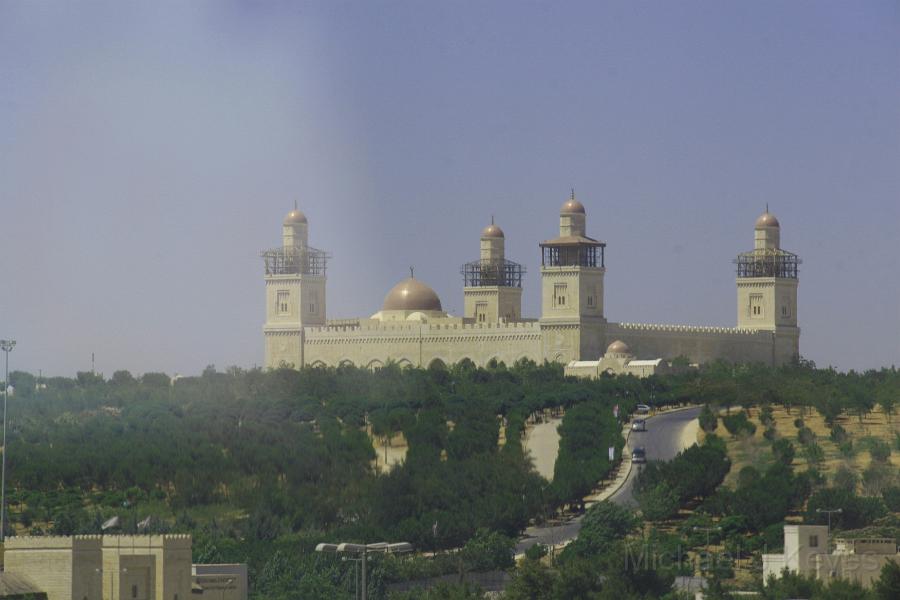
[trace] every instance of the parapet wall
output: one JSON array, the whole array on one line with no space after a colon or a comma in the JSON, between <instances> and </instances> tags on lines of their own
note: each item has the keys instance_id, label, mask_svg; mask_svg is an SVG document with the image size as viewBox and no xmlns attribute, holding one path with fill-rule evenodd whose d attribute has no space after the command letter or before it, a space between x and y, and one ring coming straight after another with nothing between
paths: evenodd
<instances>
[{"instance_id":1,"label":"parapet wall","mask_svg":"<svg viewBox=\"0 0 900 600\"><path fill-rule=\"evenodd\" d=\"M607 338L609 342L619 339L628 344L633 354L639 359L660 358L671 359L681 356L687 357L692 363L706 363L721 359L737 363L749 363L758 362L770 365L775 364L775 337L773 332L737 328L628 323L607 323Z\"/></svg>"},{"instance_id":2,"label":"parapet wall","mask_svg":"<svg viewBox=\"0 0 900 600\"><path fill-rule=\"evenodd\" d=\"M390 322L374 324L346 325L331 324L325 327L311 327L304 330L304 348L305 364L315 366L319 365L336 366L343 364L379 369L390 361L403 365L427 367L436 360L448 365L467 359L478 365L485 365L493 359L511 364L524 357L540 363L543 359L541 343L542 337L540 323L533 321L528 322L516 321L490 323Z\"/></svg>"}]
</instances>

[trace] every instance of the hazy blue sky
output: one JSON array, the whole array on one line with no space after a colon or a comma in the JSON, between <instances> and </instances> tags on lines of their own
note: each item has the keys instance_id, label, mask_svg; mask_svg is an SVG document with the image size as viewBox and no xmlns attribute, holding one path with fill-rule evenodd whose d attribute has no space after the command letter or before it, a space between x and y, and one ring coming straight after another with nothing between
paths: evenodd
<instances>
[{"instance_id":1,"label":"hazy blue sky","mask_svg":"<svg viewBox=\"0 0 900 600\"><path fill-rule=\"evenodd\" d=\"M588 210L588 233L607 242L606 310L609 320L733 326L736 310L733 257L752 246L753 222L768 203L782 223L782 246L803 256L800 287L801 353L821 365L861 369L900 362L900 2L887 1L619 2L23 2L0 0L0 336L18 338L13 367L66 375L89 368L93 350L98 369L195 373L208 364L251 366L262 362L264 302L260 250L280 243L280 221L296 200L310 220L311 244L333 252L328 285L328 317L366 316L378 310L386 292L412 265L455 315L463 309L459 264L477 257L479 231L494 216L507 233L507 257L526 264L525 315L539 315L539 240L555 236L559 207L573 185Z\"/></svg>"}]
</instances>

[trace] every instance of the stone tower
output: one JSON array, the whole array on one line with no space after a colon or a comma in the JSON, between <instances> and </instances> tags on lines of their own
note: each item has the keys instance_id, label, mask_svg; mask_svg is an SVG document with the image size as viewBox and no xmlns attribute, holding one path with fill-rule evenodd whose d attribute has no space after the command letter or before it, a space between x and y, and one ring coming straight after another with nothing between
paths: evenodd
<instances>
[{"instance_id":1,"label":"stone tower","mask_svg":"<svg viewBox=\"0 0 900 600\"><path fill-rule=\"evenodd\" d=\"M797 255L780 248L780 224L776 217L767 211L756 220L754 231L754 250L739 255L735 261L737 265L737 327L746 329L771 331L773 335L773 364L783 364L799 357L799 333L797 313L798 266L802 262Z\"/></svg>"},{"instance_id":2,"label":"stone tower","mask_svg":"<svg viewBox=\"0 0 900 600\"><path fill-rule=\"evenodd\" d=\"M310 247L308 243L308 221L304 214L295 208L284 219L282 233L282 247L261 252L265 265L266 309L266 321L264 326L265 346L265 367L276 368L284 364L299 368L304 365L303 347L305 326L323 326L326 322L326 267L329 256L323 251Z\"/></svg>"},{"instance_id":3,"label":"stone tower","mask_svg":"<svg viewBox=\"0 0 900 600\"><path fill-rule=\"evenodd\" d=\"M522 278L525 271L524 266L505 259L505 234L497 224L492 223L482 231L480 239L480 259L463 265L461 272L464 278L464 318L473 319L476 323L507 321L516 321L521 319Z\"/></svg>"},{"instance_id":4,"label":"stone tower","mask_svg":"<svg viewBox=\"0 0 900 600\"><path fill-rule=\"evenodd\" d=\"M586 216L584 206L575 199L574 190L572 196L560 208L559 237L541 243L542 255L541 279L542 291L542 311L540 320L544 341L544 355L547 360L565 362L572 360L595 359L603 353L606 321L603 310L605 262L604 254L605 243L586 236Z\"/></svg>"}]
</instances>

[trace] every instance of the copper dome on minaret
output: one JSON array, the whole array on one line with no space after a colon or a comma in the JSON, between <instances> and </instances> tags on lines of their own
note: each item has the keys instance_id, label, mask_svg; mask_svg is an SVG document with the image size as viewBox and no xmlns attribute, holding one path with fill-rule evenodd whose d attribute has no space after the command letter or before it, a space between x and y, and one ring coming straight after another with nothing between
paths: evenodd
<instances>
[{"instance_id":1,"label":"copper dome on minaret","mask_svg":"<svg viewBox=\"0 0 900 600\"><path fill-rule=\"evenodd\" d=\"M760 216L756 221L755 226L757 228L780 227L780 223L774 215L768 212L768 207L765 213Z\"/></svg>"},{"instance_id":2,"label":"copper dome on minaret","mask_svg":"<svg viewBox=\"0 0 900 600\"><path fill-rule=\"evenodd\" d=\"M287 214L284 220L284 225L297 224L307 224L307 219L303 212L295 208Z\"/></svg>"},{"instance_id":3,"label":"copper dome on minaret","mask_svg":"<svg viewBox=\"0 0 900 600\"><path fill-rule=\"evenodd\" d=\"M504 238L505 235L501 228L495 224L492 217L491 224L483 229L481 235L482 238Z\"/></svg>"},{"instance_id":4,"label":"copper dome on minaret","mask_svg":"<svg viewBox=\"0 0 900 600\"><path fill-rule=\"evenodd\" d=\"M413 277L409 277L396 285L389 291L384 300L382 310L432 311L442 311L441 301L432 288Z\"/></svg>"},{"instance_id":5,"label":"copper dome on minaret","mask_svg":"<svg viewBox=\"0 0 900 600\"><path fill-rule=\"evenodd\" d=\"M561 207L560 214L571 214L575 213L580 214L585 214L585 208L575 197L575 192L572 188L571 196Z\"/></svg>"}]
</instances>

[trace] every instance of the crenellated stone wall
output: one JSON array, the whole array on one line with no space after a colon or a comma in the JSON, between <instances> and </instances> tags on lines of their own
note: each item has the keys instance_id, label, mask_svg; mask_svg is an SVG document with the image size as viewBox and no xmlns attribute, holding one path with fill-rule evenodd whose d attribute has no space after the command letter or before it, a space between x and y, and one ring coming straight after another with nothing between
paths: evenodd
<instances>
[{"instance_id":1,"label":"crenellated stone wall","mask_svg":"<svg viewBox=\"0 0 900 600\"><path fill-rule=\"evenodd\" d=\"M526 358L539 362L543 361L541 327L535 322L516 321L487 323L451 323L389 322L375 325L331 324L323 328L306 328L304 353L307 365L316 366L350 364L361 367L378 368L391 361L403 365L427 367L436 360L449 365L467 358L481 367L493 359L510 365L521 358Z\"/></svg>"},{"instance_id":2,"label":"crenellated stone wall","mask_svg":"<svg viewBox=\"0 0 900 600\"><path fill-rule=\"evenodd\" d=\"M672 359L683 355L693 363L704 363L721 359L736 363L759 362L770 365L775 363L775 336L773 332L734 328L632 323L607 323L607 341L622 340L630 347L635 356L642 358L659 358Z\"/></svg>"}]
</instances>

